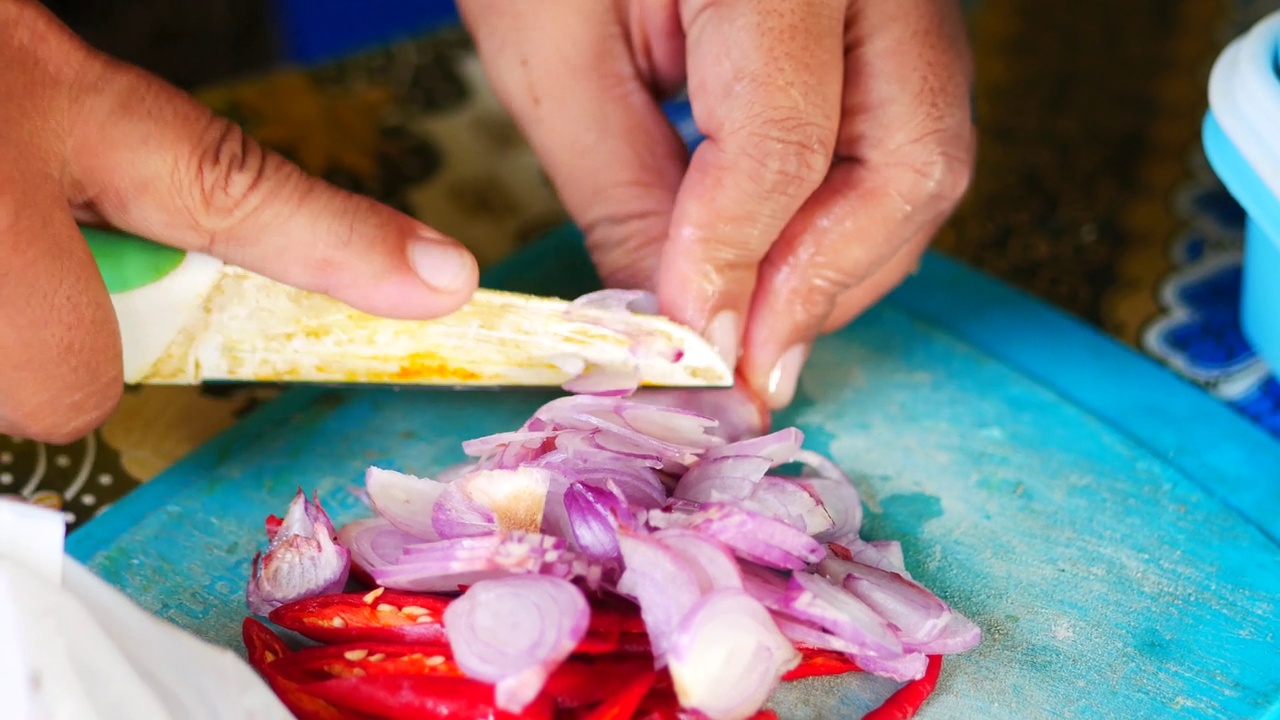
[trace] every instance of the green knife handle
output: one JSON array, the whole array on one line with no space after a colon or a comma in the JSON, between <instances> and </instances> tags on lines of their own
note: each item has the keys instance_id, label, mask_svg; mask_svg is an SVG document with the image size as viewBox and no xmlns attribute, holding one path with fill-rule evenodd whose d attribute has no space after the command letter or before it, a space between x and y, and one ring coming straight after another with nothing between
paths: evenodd
<instances>
[{"instance_id":1,"label":"green knife handle","mask_svg":"<svg viewBox=\"0 0 1280 720\"><path fill-rule=\"evenodd\" d=\"M109 292L113 294L123 293L155 282L166 276L181 264L185 256L185 252L149 241L133 235L117 231L81 226L81 231L95 260Z\"/></svg>"}]
</instances>

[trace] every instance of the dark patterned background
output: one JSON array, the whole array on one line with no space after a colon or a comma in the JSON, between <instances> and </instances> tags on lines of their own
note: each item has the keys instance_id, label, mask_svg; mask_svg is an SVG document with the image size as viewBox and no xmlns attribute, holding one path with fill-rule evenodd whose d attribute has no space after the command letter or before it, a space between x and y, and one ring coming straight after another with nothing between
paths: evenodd
<instances>
[{"instance_id":1,"label":"dark patterned background","mask_svg":"<svg viewBox=\"0 0 1280 720\"><path fill-rule=\"evenodd\" d=\"M1280 389L1240 337L1234 308L1239 284L1239 210L1204 166L1197 144L1209 65L1223 43L1277 3L1181 0L979 0L971 10L971 27L978 63L977 110L981 134L979 171L972 193L938 241L938 248L1023 287L1167 362L1261 423L1280 431ZM433 34L312 70L266 72L279 51L269 12L256 0L61 2L48 3L96 45L200 91L203 100L312 172L411 212L468 243L487 265L565 217L527 148L486 89L465 36L456 31ZM83 519L162 470L277 391L271 387L218 389L149 388L129 390L117 414L93 437L64 449L0 438L0 491L17 491Z\"/></svg>"}]
</instances>

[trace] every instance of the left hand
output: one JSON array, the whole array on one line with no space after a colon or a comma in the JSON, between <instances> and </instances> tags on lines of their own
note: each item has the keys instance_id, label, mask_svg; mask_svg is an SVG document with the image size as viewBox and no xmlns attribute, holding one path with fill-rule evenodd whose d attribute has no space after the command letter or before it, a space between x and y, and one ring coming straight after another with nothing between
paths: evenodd
<instances>
[{"instance_id":1,"label":"left hand","mask_svg":"<svg viewBox=\"0 0 1280 720\"><path fill-rule=\"evenodd\" d=\"M813 339L848 323L912 272L933 235L959 202L971 177L976 146L970 106L972 71L958 0L687 0L461 0L459 4L498 95L528 135L568 208L585 232L594 261L607 285L656 289L665 313L704 332L729 360L738 361L748 382L776 408L789 404ZM659 109L658 100L686 85L697 125L707 138L690 159Z\"/></svg>"}]
</instances>

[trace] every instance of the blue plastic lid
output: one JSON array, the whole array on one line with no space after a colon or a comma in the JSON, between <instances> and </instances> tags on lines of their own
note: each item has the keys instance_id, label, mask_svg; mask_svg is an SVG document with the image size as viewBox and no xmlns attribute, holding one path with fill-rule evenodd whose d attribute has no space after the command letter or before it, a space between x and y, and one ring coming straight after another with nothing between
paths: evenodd
<instances>
[{"instance_id":1,"label":"blue plastic lid","mask_svg":"<svg viewBox=\"0 0 1280 720\"><path fill-rule=\"evenodd\" d=\"M1214 64L1209 83L1210 113L1220 131L1206 132L1206 151L1219 157L1213 167L1235 195L1233 181L1248 184L1247 173L1220 146L1224 137L1266 189L1274 204L1280 196L1280 74L1276 69L1280 52L1280 10L1268 16L1227 46ZM1268 209L1245 207L1251 215L1277 213L1274 207Z\"/></svg>"}]
</instances>

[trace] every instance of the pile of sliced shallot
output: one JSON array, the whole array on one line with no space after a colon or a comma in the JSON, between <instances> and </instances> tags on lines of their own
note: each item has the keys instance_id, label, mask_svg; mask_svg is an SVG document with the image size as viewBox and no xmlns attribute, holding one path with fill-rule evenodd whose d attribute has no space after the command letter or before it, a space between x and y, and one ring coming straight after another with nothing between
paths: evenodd
<instances>
[{"instance_id":1,"label":"pile of sliced shallot","mask_svg":"<svg viewBox=\"0 0 1280 720\"><path fill-rule=\"evenodd\" d=\"M319 506L300 495L283 519L268 521L269 550L255 565L248 591L249 609L260 616L297 599L342 591L350 575L367 585L418 593L457 594L442 618L453 660L468 678L492 684L498 709L518 714L538 698L548 679L582 641L591 623L591 609L601 598L628 601L638 606L655 668L669 673L680 707L714 720L737 720L754 715L807 648L841 653L863 671L904 682L924 677L929 657L964 652L980 642L979 628L909 576L898 542L861 539L862 504L852 483L830 460L803 448L803 432L791 427L765 434L757 407L739 391L636 391L617 373L598 372L613 383L590 383L590 393L553 399L517 429L464 442L461 449L473 460L427 479L370 467L363 488L375 515L335 530Z\"/></svg>"}]
</instances>

